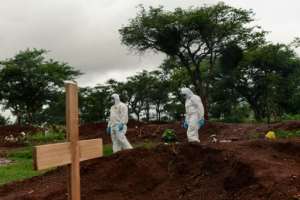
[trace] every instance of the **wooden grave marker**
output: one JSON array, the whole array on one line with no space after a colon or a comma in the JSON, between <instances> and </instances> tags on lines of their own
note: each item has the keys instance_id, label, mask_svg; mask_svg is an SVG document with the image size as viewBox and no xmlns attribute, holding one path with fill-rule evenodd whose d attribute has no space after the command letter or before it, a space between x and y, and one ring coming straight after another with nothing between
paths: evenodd
<instances>
[{"instance_id":1,"label":"wooden grave marker","mask_svg":"<svg viewBox=\"0 0 300 200\"><path fill-rule=\"evenodd\" d=\"M83 161L96 158L103 156L103 146L102 139L79 140L78 98L78 88L76 83L69 81L65 83L66 95L66 118L67 138L67 142L52 144L42 145L34 147L34 168L37 170L42 170L50 168L59 166L68 165L69 171L68 192L69 196L69 200L80 200L80 162Z\"/></svg>"}]
</instances>

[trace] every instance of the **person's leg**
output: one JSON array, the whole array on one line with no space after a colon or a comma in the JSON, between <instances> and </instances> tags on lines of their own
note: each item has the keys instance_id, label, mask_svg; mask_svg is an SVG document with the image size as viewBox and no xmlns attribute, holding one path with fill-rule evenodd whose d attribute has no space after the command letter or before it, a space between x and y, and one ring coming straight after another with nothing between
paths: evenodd
<instances>
[{"instance_id":1,"label":"person's leg","mask_svg":"<svg viewBox=\"0 0 300 200\"><path fill-rule=\"evenodd\" d=\"M113 153L115 153L121 150L121 149L117 135L118 134L115 130L115 128L112 128L111 131L111 135L112 145Z\"/></svg>"},{"instance_id":2,"label":"person's leg","mask_svg":"<svg viewBox=\"0 0 300 200\"><path fill-rule=\"evenodd\" d=\"M122 131L119 131L117 136L118 138L118 140L122 150L125 149L131 149L133 148L131 144L129 142L126 136L127 128L127 126L125 125Z\"/></svg>"},{"instance_id":3,"label":"person's leg","mask_svg":"<svg viewBox=\"0 0 300 200\"><path fill-rule=\"evenodd\" d=\"M196 116L191 116L188 123L187 137L189 142L200 142L199 138L198 129L199 131L198 117Z\"/></svg>"}]
</instances>

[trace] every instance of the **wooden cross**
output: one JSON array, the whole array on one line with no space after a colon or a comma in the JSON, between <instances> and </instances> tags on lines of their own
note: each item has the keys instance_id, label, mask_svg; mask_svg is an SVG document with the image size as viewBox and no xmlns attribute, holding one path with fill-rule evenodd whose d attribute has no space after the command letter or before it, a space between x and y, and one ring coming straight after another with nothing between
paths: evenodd
<instances>
[{"instance_id":1,"label":"wooden cross","mask_svg":"<svg viewBox=\"0 0 300 200\"><path fill-rule=\"evenodd\" d=\"M37 170L42 170L59 166L68 165L69 176L68 187L69 196L69 200L80 200L80 161L82 161L100 157L103 156L103 148L102 139L79 140L79 132L78 109L78 88L76 83L69 81L65 83L66 95L66 118L67 138L67 142L37 146L34 149L34 168Z\"/></svg>"}]
</instances>

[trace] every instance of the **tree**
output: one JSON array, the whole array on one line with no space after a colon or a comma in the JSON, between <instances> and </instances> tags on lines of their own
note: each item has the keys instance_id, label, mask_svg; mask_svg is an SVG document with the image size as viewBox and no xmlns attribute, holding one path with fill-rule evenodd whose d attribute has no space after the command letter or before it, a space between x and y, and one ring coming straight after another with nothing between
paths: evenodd
<instances>
[{"instance_id":1,"label":"tree","mask_svg":"<svg viewBox=\"0 0 300 200\"><path fill-rule=\"evenodd\" d=\"M51 101L48 102L47 105L43 106L42 110L33 115L33 122L35 123L42 124L46 122L49 124L58 124L62 125L65 124L65 115L66 105L65 96L65 92L61 91L58 91L52 94Z\"/></svg>"},{"instance_id":2,"label":"tree","mask_svg":"<svg viewBox=\"0 0 300 200\"><path fill-rule=\"evenodd\" d=\"M150 105L151 103L150 92L153 88L152 84L154 80L153 77L150 76L149 72L145 70L133 76L129 77L128 78L127 82L125 87L129 96L131 96L129 103L130 109L137 117L138 120L140 120L141 114L144 109L145 113L147 122L148 120L149 122L150 114Z\"/></svg>"},{"instance_id":3,"label":"tree","mask_svg":"<svg viewBox=\"0 0 300 200\"><path fill-rule=\"evenodd\" d=\"M161 66L163 73L168 75L167 79L168 83L168 89L169 91L168 100L165 106L164 107L168 115L172 118L176 120L182 120L183 115L184 111L185 100L180 92L180 88L184 87L188 87L191 85L191 81L189 77L187 71L182 68L177 67L177 63L173 61L175 60L169 59L168 59L164 61L164 62Z\"/></svg>"},{"instance_id":4,"label":"tree","mask_svg":"<svg viewBox=\"0 0 300 200\"><path fill-rule=\"evenodd\" d=\"M217 65L212 72L211 91L209 98L210 98L210 103L211 109L210 115L216 119L220 119L224 121L238 122L242 120L236 118L245 118L241 116L237 116L237 109L244 105L244 100L240 94L236 91L234 87L235 81L233 71L241 60L243 56L243 51L240 47L235 44L231 44L226 47L227 48L222 50L221 55L219 62L222 65ZM250 113L244 113L246 117Z\"/></svg>"},{"instance_id":5,"label":"tree","mask_svg":"<svg viewBox=\"0 0 300 200\"><path fill-rule=\"evenodd\" d=\"M295 47L293 48L299 48L300 46L300 37L296 37L289 45L290 49L291 48Z\"/></svg>"},{"instance_id":6,"label":"tree","mask_svg":"<svg viewBox=\"0 0 300 200\"><path fill-rule=\"evenodd\" d=\"M269 44L259 47L250 49L242 53L238 51L230 51L232 56L230 58L232 65L229 64L225 59L221 59L221 65L228 70L220 80L228 79L226 81L231 81L231 85L249 104L255 115L256 120L260 121L266 118L269 123L272 118L278 118L288 109L290 100L288 97L292 97L298 89L299 83L299 78L300 61L293 50L289 48L289 46L282 44Z\"/></svg>"},{"instance_id":7,"label":"tree","mask_svg":"<svg viewBox=\"0 0 300 200\"><path fill-rule=\"evenodd\" d=\"M88 122L94 122L105 121L109 113L109 110L112 103L111 102L111 97L110 99L111 94L108 87L107 86L99 85L95 86L97 87L92 88L86 87L88 88L81 88L80 91L80 96L79 100L80 106L80 117L81 121L85 123Z\"/></svg>"},{"instance_id":8,"label":"tree","mask_svg":"<svg viewBox=\"0 0 300 200\"><path fill-rule=\"evenodd\" d=\"M9 122L9 118L4 117L6 116L0 115L0 126L3 125L7 125Z\"/></svg>"},{"instance_id":9,"label":"tree","mask_svg":"<svg viewBox=\"0 0 300 200\"><path fill-rule=\"evenodd\" d=\"M150 103L154 105L155 106L156 116L157 121L161 121L161 115L164 110L164 108L167 103L169 99L170 87L170 83L166 76L163 72L157 70L155 71L150 72L150 76L152 76L152 81L151 86L152 86L149 92L148 92L150 100Z\"/></svg>"},{"instance_id":10,"label":"tree","mask_svg":"<svg viewBox=\"0 0 300 200\"><path fill-rule=\"evenodd\" d=\"M207 105L209 89L209 79L204 81L202 77L202 73L201 69L203 62L208 63L206 70L209 76L215 65L217 59L222 51L228 44L235 43L242 47L249 47L260 43L264 41L264 32L259 30L259 27L249 25L253 20L253 11L235 8L228 6L222 3L211 6L205 6L198 8L193 8L185 10L178 8L172 12L164 11L162 7L155 8L150 7L148 11L142 7L139 13L134 19L130 20L129 25L123 27L119 30L122 37L122 43L128 46L132 49L141 52L148 50L165 53L169 57L178 62L178 67L182 67L186 69L195 88L196 93L200 95L203 99L206 112L206 119L208 116L208 109Z\"/></svg>"},{"instance_id":11,"label":"tree","mask_svg":"<svg viewBox=\"0 0 300 200\"><path fill-rule=\"evenodd\" d=\"M54 94L61 89L64 80L72 80L82 73L77 70L75 70L67 64L52 60L46 60L44 56L46 51L42 49L28 49L24 51L20 51L15 57L0 62L1 66L0 71L0 96L4 104L6 109L10 109L15 116L16 114L18 123L25 122L32 122L35 114L42 110L43 107L53 100Z\"/></svg>"}]
</instances>

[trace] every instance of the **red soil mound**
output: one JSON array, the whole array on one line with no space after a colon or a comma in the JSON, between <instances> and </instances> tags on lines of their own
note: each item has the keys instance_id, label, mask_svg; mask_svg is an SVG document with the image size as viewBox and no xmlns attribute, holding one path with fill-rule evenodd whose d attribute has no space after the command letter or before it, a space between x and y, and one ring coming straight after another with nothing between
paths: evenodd
<instances>
[{"instance_id":1,"label":"red soil mound","mask_svg":"<svg viewBox=\"0 0 300 200\"><path fill-rule=\"evenodd\" d=\"M219 139L248 140L253 134L258 133L265 133L270 130L295 130L300 129L300 121L291 121L287 122L284 122L267 125L268 124L236 124L224 123L208 122L200 131L200 139L205 142L208 140L209 136L213 134L217 135L218 140ZM130 122L128 126L127 136L132 143L141 142L146 141L144 140L156 141L156 142L161 140L162 133L167 129L172 129L176 132L179 142L186 142L186 130L182 128L179 122L171 124L151 124L134 122ZM106 127L106 123L97 123L95 124L85 124L80 127L80 134L82 139L100 137L104 139L104 143L110 143L110 136L105 133Z\"/></svg>"},{"instance_id":2,"label":"red soil mound","mask_svg":"<svg viewBox=\"0 0 300 200\"><path fill-rule=\"evenodd\" d=\"M86 162L81 164L82 184L82 200L122 200L126 199L141 200L157 199L158 200L174 199L233 200L295 200L300 191L300 161L299 154L293 154L299 152L300 142L281 142L249 141L247 142L236 142L229 144L206 145L194 144L184 144L173 146L162 146L149 150L141 148L122 152L115 155ZM66 175L64 168L60 168L43 176L17 183L13 183L0 188L1 200L15 200L19 199L34 200L66 200L67 192L65 185Z\"/></svg>"}]
</instances>

